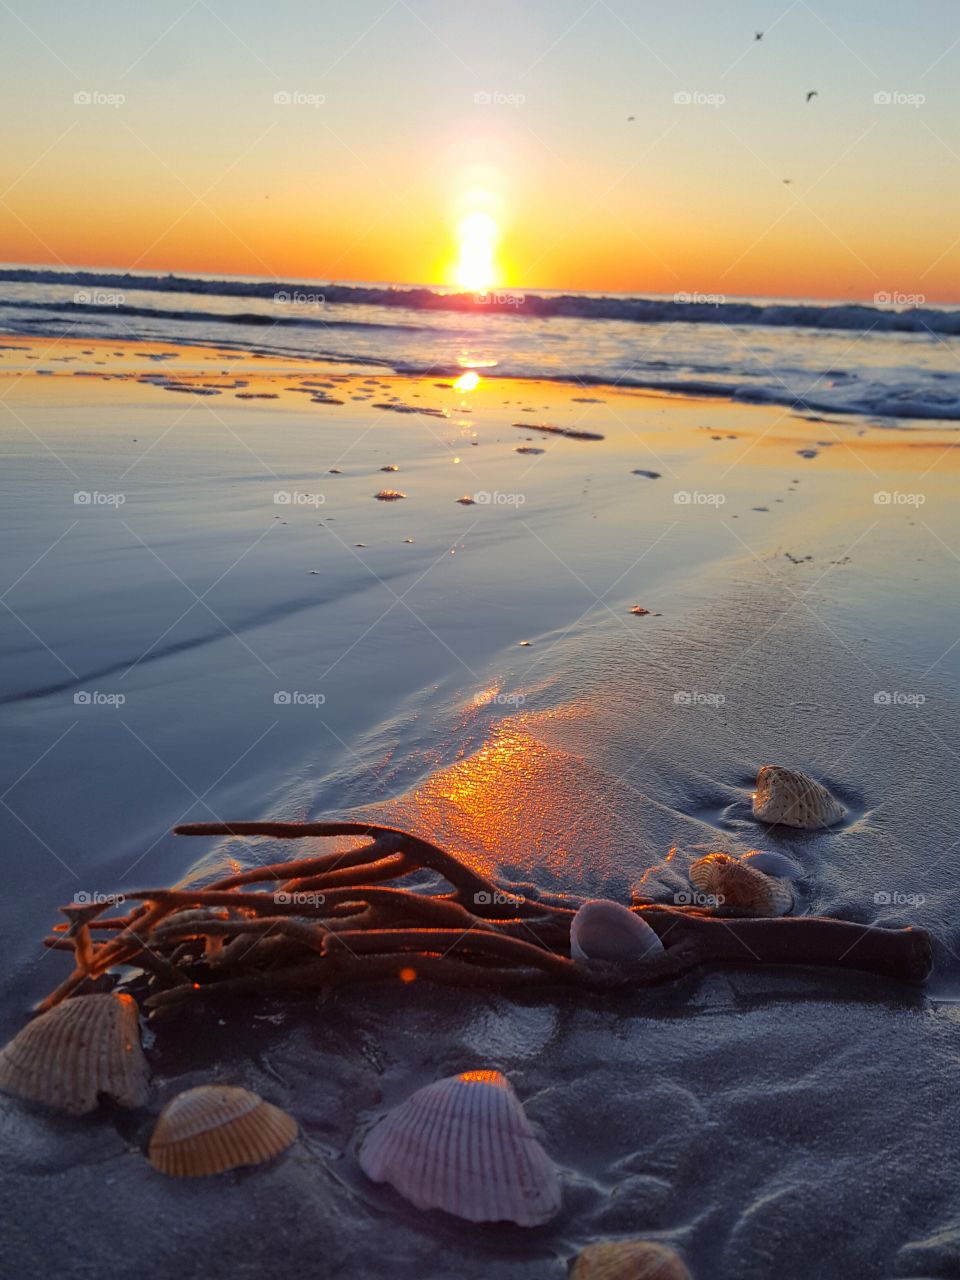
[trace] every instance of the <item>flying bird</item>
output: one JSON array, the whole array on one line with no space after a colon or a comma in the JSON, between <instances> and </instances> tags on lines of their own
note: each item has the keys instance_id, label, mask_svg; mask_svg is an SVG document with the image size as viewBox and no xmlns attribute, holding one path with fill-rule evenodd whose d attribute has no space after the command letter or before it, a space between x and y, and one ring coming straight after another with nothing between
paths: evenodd
<instances>
[{"instance_id":1,"label":"flying bird","mask_svg":"<svg viewBox=\"0 0 960 1280\"><path fill-rule=\"evenodd\" d=\"M761 32L755 32L755 41L758 41L762 40L764 36L764 32L760 31Z\"/></svg>"},{"instance_id":2,"label":"flying bird","mask_svg":"<svg viewBox=\"0 0 960 1280\"><path fill-rule=\"evenodd\" d=\"M817 90L807 91L806 98L806 102L809 103L814 97L819 96Z\"/></svg>"},{"instance_id":3,"label":"flying bird","mask_svg":"<svg viewBox=\"0 0 960 1280\"><path fill-rule=\"evenodd\" d=\"M791 185L792 183L792 179L783 179L782 181L784 185Z\"/></svg>"}]
</instances>

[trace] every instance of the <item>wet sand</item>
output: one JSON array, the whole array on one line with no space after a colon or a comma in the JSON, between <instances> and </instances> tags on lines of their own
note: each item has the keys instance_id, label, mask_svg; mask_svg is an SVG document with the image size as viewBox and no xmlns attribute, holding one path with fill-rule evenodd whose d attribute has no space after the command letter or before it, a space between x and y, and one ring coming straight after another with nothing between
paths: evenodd
<instances>
[{"instance_id":1,"label":"wet sand","mask_svg":"<svg viewBox=\"0 0 960 1280\"><path fill-rule=\"evenodd\" d=\"M184 1264L210 1275L252 1275L313 1260L325 1276L405 1275L558 1277L586 1241L636 1233L673 1242L699 1277L953 1275L960 1266L952 1143L960 928L956 886L957 572L955 432L807 419L779 408L484 378L472 393L422 380L154 344L33 343L2 338L0 367L9 589L2 621L6 891L0 910L5 965L0 1018L5 1039L66 969L37 945L61 901L207 874L250 857L241 843L173 840L176 821L367 814L410 827L503 878L621 899L672 848L779 849L803 864L802 908L866 923L918 923L934 933L938 969L925 993L846 975L732 971L691 977L657 994L581 1000L453 994L426 987L347 993L318 1002L257 1001L159 1020L150 1029L156 1094L149 1113L64 1122L0 1098L9 1256L17 1274L103 1275L107 1266L157 1278ZM357 1171L356 1137L377 1113L431 1078L482 1065L507 1073L565 1176L564 1213L545 1229L478 1228L414 1210ZM297 1115L303 1139L271 1168L184 1186L161 1179L139 1155L159 1106L183 1087L210 1079L250 1086ZM849 811L837 832L815 836L758 829L748 811L755 768L770 760L807 768L828 783ZM406 500L376 502L392 466L389 482ZM263 858L293 852L267 840Z\"/></svg>"}]
</instances>

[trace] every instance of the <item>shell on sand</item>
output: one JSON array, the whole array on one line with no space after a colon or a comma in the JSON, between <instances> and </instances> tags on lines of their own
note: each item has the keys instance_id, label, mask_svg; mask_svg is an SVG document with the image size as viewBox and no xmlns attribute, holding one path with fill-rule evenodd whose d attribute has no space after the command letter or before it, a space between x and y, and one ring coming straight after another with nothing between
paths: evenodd
<instances>
[{"instance_id":1,"label":"shell on sand","mask_svg":"<svg viewBox=\"0 0 960 1280\"><path fill-rule=\"evenodd\" d=\"M598 1243L587 1246L578 1256L571 1271L570 1280L690 1280L690 1275L681 1258L668 1247L654 1242L625 1240Z\"/></svg>"},{"instance_id":2,"label":"shell on sand","mask_svg":"<svg viewBox=\"0 0 960 1280\"><path fill-rule=\"evenodd\" d=\"M788 879L799 879L803 877L803 869L791 859L779 853L757 850L751 850L742 855L740 861L754 870L760 871L767 875Z\"/></svg>"},{"instance_id":3,"label":"shell on sand","mask_svg":"<svg viewBox=\"0 0 960 1280\"><path fill-rule=\"evenodd\" d=\"M690 869L690 880L698 891L716 899L719 913L769 917L788 914L793 904L793 894L787 881L767 875L724 853L712 853L694 862Z\"/></svg>"},{"instance_id":4,"label":"shell on sand","mask_svg":"<svg viewBox=\"0 0 960 1280\"><path fill-rule=\"evenodd\" d=\"M583 963L599 962L615 964L642 960L647 957L652 959L663 952L664 947L657 933L636 913L613 900L599 899L585 902L575 914L570 931L570 948L573 961Z\"/></svg>"},{"instance_id":5,"label":"shell on sand","mask_svg":"<svg viewBox=\"0 0 960 1280\"><path fill-rule=\"evenodd\" d=\"M177 1177L195 1177L212 1175L243 1166L260 1164L275 1157L292 1144L298 1133L297 1122L284 1111L264 1101L256 1094L242 1088L227 1086L200 1086L181 1093L164 1108L153 1131L148 1150L149 1160L161 1173Z\"/></svg>"},{"instance_id":6,"label":"shell on sand","mask_svg":"<svg viewBox=\"0 0 960 1280\"><path fill-rule=\"evenodd\" d=\"M440 1209L472 1222L511 1221L522 1226L535 1226L552 1219L561 1207L559 1171L540 1145L508 1080L497 1071L476 1070L440 1080L419 1090L377 1124L365 1137L359 1152L359 1165L372 1181L387 1182L419 1209Z\"/></svg>"},{"instance_id":7,"label":"shell on sand","mask_svg":"<svg viewBox=\"0 0 960 1280\"><path fill-rule=\"evenodd\" d=\"M96 994L66 1000L34 1019L0 1052L0 1091L73 1114L84 1114L96 1110L102 1093L124 1106L134 1108L144 1105L149 1094L149 1072L141 1047L137 1003L127 994Z\"/></svg>"},{"instance_id":8,"label":"shell on sand","mask_svg":"<svg viewBox=\"0 0 960 1280\"><path fill-rule=\"evenodd\" d=\"M759 769L753 800L753 814L759 821L805 829L821 829L829 827L840 821L845 811L825 787L804 772L775 765L764 765Z\"/></svg>"}]
</instances>

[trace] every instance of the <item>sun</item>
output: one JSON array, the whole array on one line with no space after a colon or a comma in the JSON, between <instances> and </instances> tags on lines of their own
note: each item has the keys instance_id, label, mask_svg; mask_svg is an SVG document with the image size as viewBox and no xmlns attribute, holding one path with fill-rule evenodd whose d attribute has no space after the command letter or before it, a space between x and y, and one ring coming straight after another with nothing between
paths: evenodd
<instances>
[{"instance_id":1,"label":"sun","mask_svg":"<svg viewBox=\"0 0 960 1280\"><path fill-rule=\"evenodd\" d=\"M465 215L458 224L459 255L454 267L454 281L457 286L475 292L486 292L497 280L496 248L500 235L499 228L494 218L485 211L476 210Z\"/></svg>"}]
</instances>

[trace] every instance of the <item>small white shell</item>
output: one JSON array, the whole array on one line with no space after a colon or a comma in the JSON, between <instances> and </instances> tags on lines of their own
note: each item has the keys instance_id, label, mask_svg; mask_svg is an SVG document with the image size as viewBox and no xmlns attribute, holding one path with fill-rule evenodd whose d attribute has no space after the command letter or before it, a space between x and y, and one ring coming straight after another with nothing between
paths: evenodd
<instances>
[{"instance_id":1,"label":"small white shell","mask_svg":"<svg viewBox=\"0 0 960 1280\"><path fill-rule=\"evenodd\" d=\"M690 869L690 880L697 890L711 899L719 915L728 915L769 917L787 915L793 906L793 893L787 880L768 875L724 853L712 853L694 862Z\"/></svg>"},{"instance_id":2,"label":"small white shell","mask_svg":"<svg viewBox=\"0 0 960 1280\"><path fill-rule=\"evenodd\" d=\"M149 1145L149 1160L161 1173L176 1177L210 1176L238 1167L260 1164L277 1156L295 1140L298 1130L297 1122L288 1114L245 1089L231 1086L199 1086L180 1093L165 1107L156 1123Z\"/></svg>"},{"instance_id":3,"label":"small white shell","mask_svg":"<svg viewBox=\"0 0 960 1280\"><path fill-rule=\"evenodd\" d=\"M753 801L753 814L759 821L804 829L821 829L829 827L842 820L844 809L825 787L804 772L775 765L764 765L759 769Z\"/></svg>"},{"instance_id":4,"label":"small white shell","mask_svg":"<svg viewBox=\"0 0 960 1280\"><path fill-rule=\"evenodd\" d=\"M100 1094L107 1094L123 1106L135 1108L146 1104L149 1088L149 1075L140 1040L137 1003L127 994L96 994L65 1000L27 1024L0 1053L0 1091L76 1115L85 1114L97 1108Z\"/></svg>"},{"instance_id":5,"label":"small white shell","mask_svg":"<svg viewBox=\"0 0 960 1280\"><path fill-rule=\"evenodd\" d=\"M791 880L800 879L804 876L803 868L786 856L776 852L750 850L741 857L740 861L751 868L762 872L767 875Z\"/></svg>"},{"instance_id":6,"label":"small white shell","mask_svg":"<svg viewBox=\"0 0 960 1280\"><path fill-rule=\"evenodd\" d=\"M558 1170L538 1142L509 1081L500 1072L476 1069L423 1087L385 1117L367 1135L360 1148L359 1163L365 1174L375 1182L387 1182L419 1209L441 1209L472 1222L511 1221L523 1226L541 1225L560 1210L561 1192Z\"/></svg>"},{"instance_id":7,"label":"small white shell","mask_svg":"<svg viewBox=\"0 0 960 1280\"><path fill-rule=\"evenodd\" d=\"M570 1280L690 1280L690 1275L681 1258L671 1249L655 1242L626 1240L594 1243L584 1248L578 1256L571 1271Z\"/></svg>"},{"instance_id":8,"label":"small white shell","mask_svg":"<svg viewBox=\"0 0 960 1280\"><path fill-rule=\"evenodd\" d=\"M638 914L612 900L600 899L585 902L575 914L570 931L570 943L571 957L575 962L588 965L592 963L620 964L655 958L665 950L659 936Z\"/></svg>"}]
</instances>

